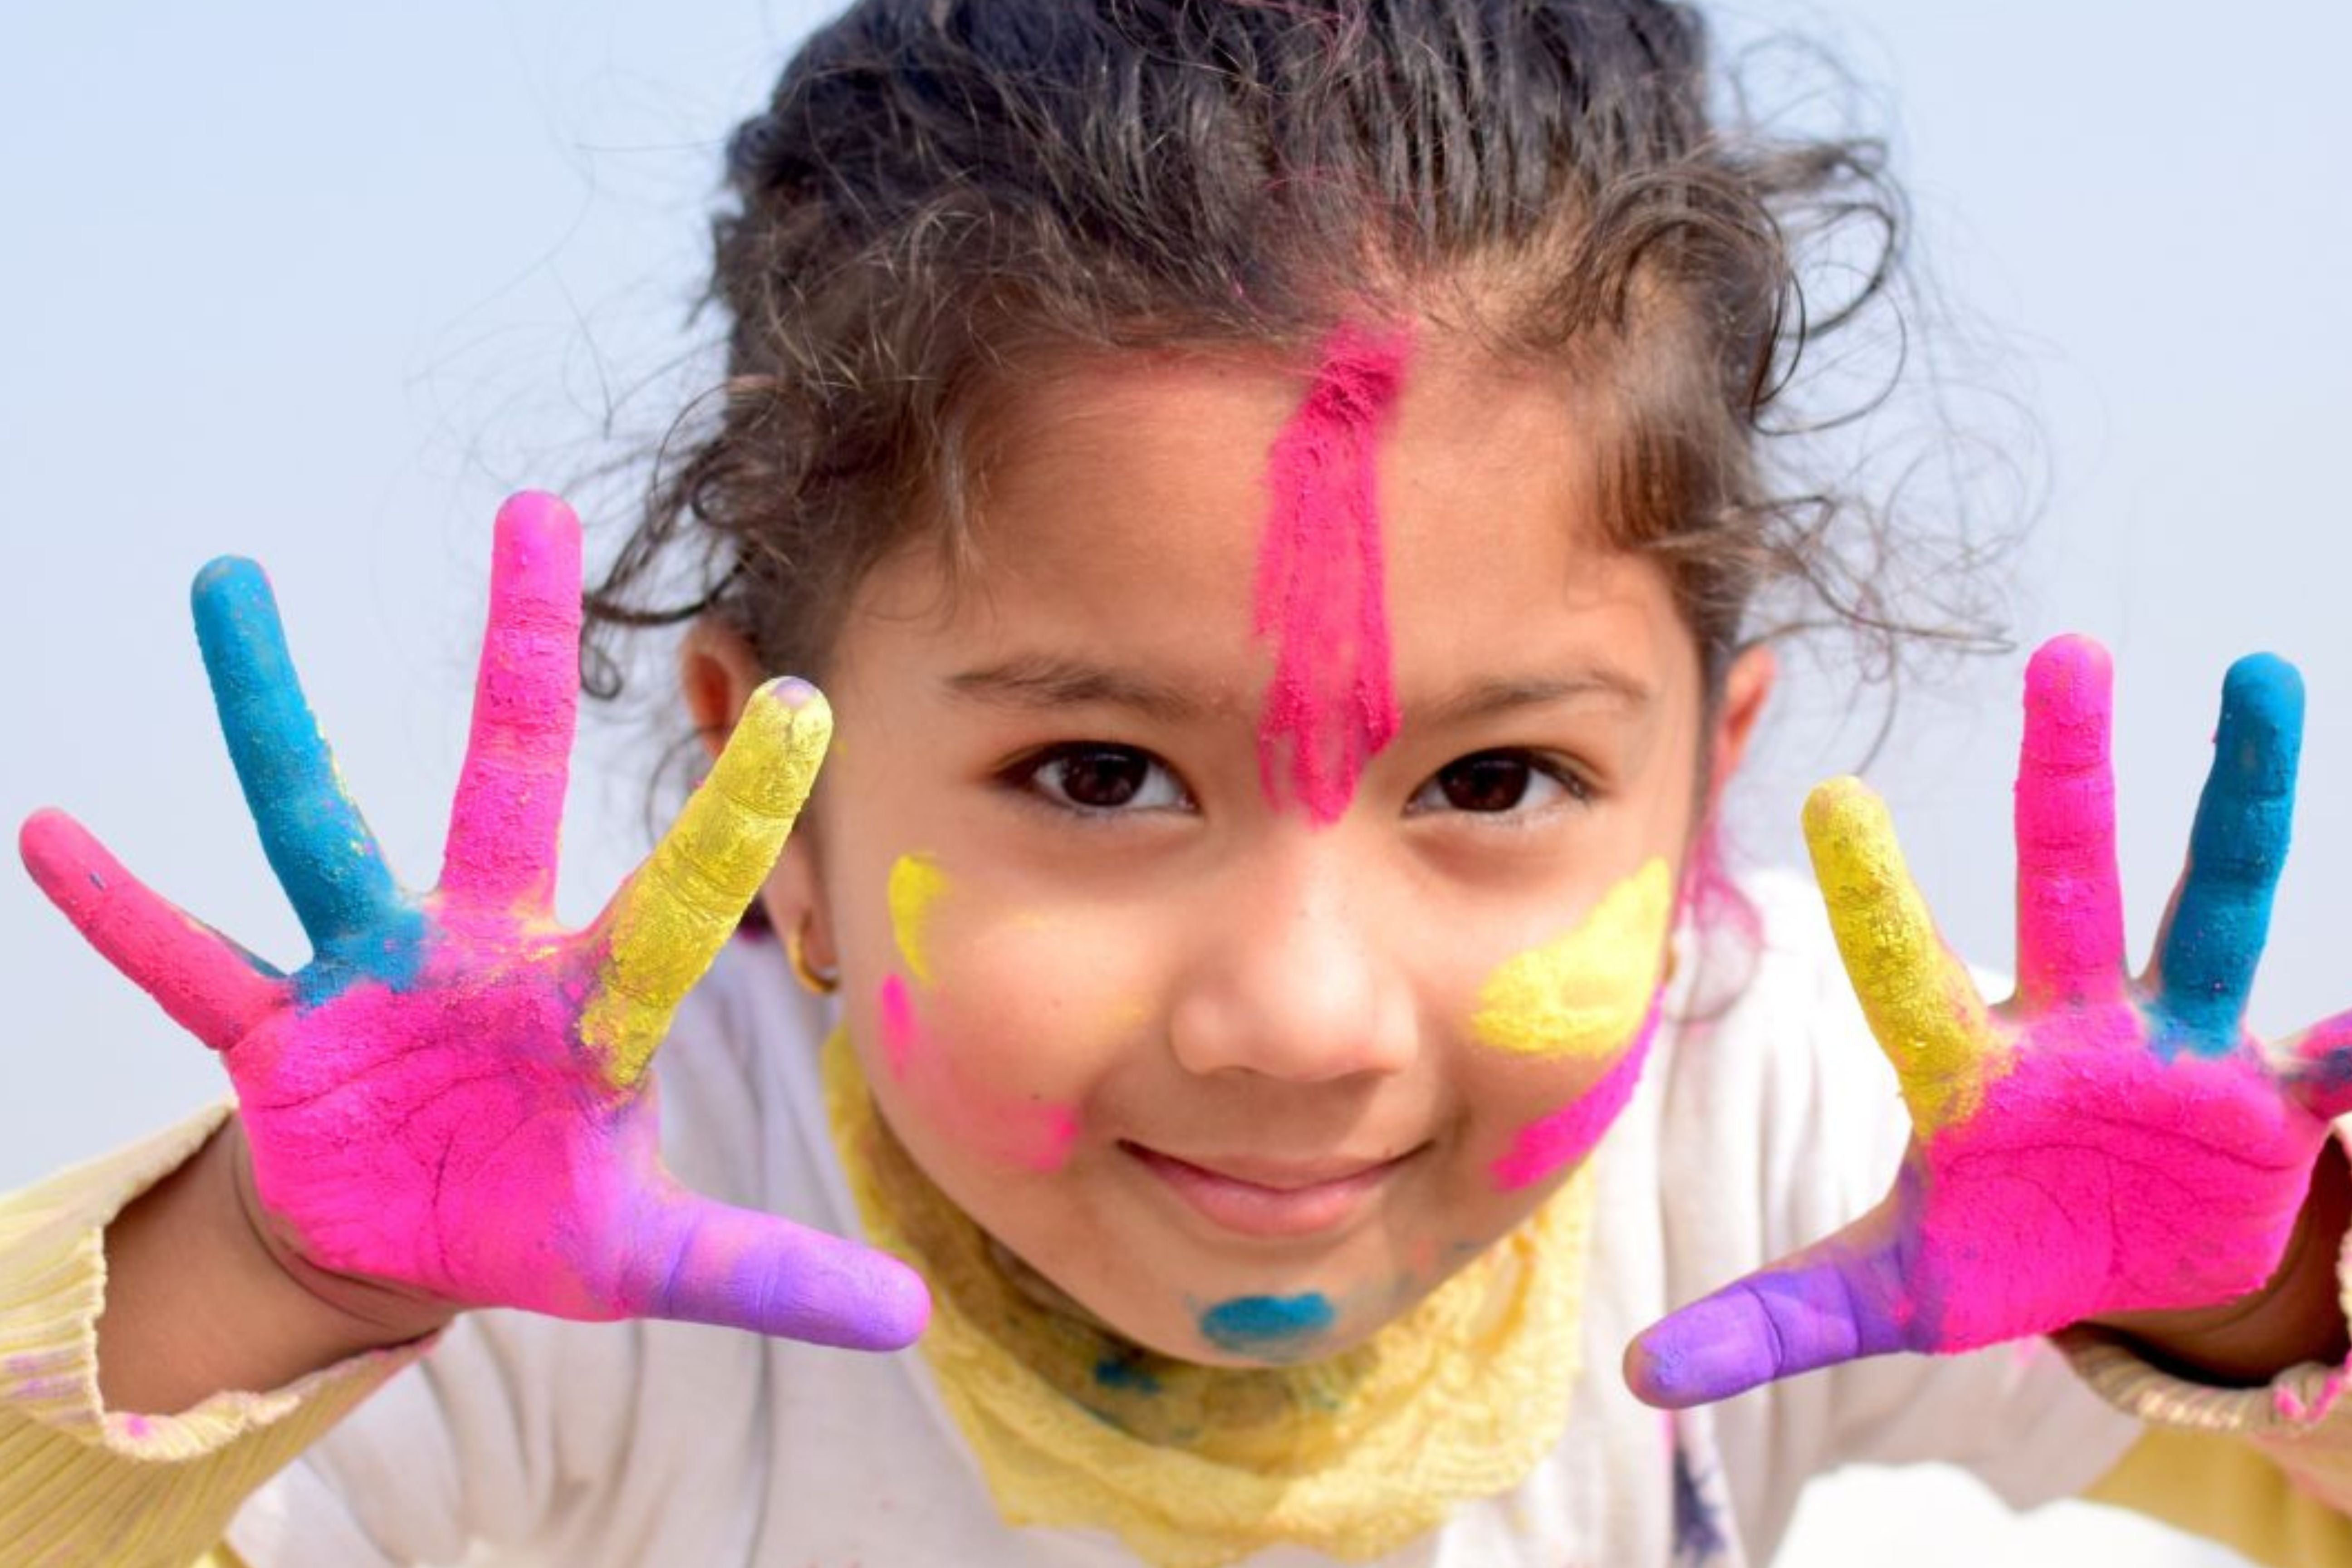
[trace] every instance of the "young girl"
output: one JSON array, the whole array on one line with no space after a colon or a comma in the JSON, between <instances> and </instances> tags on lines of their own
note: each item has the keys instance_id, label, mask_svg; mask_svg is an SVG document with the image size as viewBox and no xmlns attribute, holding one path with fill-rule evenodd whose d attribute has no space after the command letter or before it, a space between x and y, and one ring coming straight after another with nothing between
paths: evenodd
<instances>
[{"instance_id":1,"label":"young girl","mask_svg":"<svg viewBox=\"0 0 2352 1568\"><path fill-rule=\"evenodd\" d=\"M402 893L335 780L257 571L222 562L198 578L196 624L238 775L316 958L283 976L159 902L62 816L26 824L27 867L87 938L223 1057L239 1103L13 1200L0 1315L0 1536L24 1562L308 1562L1725 1563L1769 1559L1805 1477L1850 1459L1954 1458L2022 1502L2098 1486L2277 1557L2344 1545L2334 1259L2347 1205L2322 1118L2346 1108L2343 1029L2264 1048L2239 1023L2284 842L2300 699L2274 661L2231 672L2187 877L2146 983L2123 975L2100 653L2066 640L2035 660L2020 768L2020 994L1990 1010L1938 947L1872 800L1836 784L1808 807L1832 939L1809 890L1713 871L1707 823L1773 682L1756 595L1825 565L1762 478L1757 438L1797 340L1781 226L1870 188L1847 149L1739 144L1707 130L1696 22L1656 5L898 4L867 4L811 43L734 142L716 288L732 320L730 377L589 608L608 627L655 619L689 581L684 700L715 761L656 854L584 932L547 915L578 632L578 534L560 502L520 496L500 515L473 739L436 889ZM1899 1101L1863 1054L1865 1024L1897 1066Z\"/></svg>"}]
</instances>

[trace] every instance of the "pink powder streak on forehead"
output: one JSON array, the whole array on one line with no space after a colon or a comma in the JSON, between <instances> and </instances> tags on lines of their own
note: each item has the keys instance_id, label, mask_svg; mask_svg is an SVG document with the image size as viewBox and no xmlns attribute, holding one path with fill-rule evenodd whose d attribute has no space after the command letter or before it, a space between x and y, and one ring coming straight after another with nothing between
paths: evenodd
<instances>
[{"instance_id":1,"label":"pink powder streak on forehead","mask_svg":"<svg viewBox=\"0 0 2352 1568\"><path fill-rule=\"evenodd\" d=\"M1411 333L1402 326L1380 333L1349 323L1332 332L1307 396L1269 449L1266 468L1271 506L1260 549L1253 630L1275 644L1275 669L1266 690L1257 734L1262 787L1278 806L1286 793L1320 826L1343 816L1368 761L1393 738L1400 724L1385 604L1376 468L1377 444L1402 387Z\"/></svg>"}]
</instances>

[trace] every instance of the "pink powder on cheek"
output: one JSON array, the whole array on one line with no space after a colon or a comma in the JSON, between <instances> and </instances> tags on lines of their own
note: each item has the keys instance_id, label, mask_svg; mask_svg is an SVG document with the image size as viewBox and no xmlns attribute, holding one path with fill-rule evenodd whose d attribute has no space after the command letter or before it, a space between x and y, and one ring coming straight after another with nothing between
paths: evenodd
<instances>
[{"instance_id":1,"label":"pink powder on cheek","mask_svg":"<svg viewBox=\"0 0 2352 1568\"><path fill-rule=\"evenodd\" d=\"M1008 1100L970 1082L950 1053L934 1048L919 1019L912 995L903 978L894 973L883 980L878 998L885 1065L894 1079L907 1086L926 1114L996 1161L1033 1171L1051 1172L1066 1163L1078 1134L1077 1116L1073 1107L1031 1100Z\"/></svg>"},{"instance_id":2,"label":"pink powder on cheek","mask_svg":"<svg viewBox=\"0 0 2352 1568\"><path fill-rule=\"evenodd\" d=\"M1589 1154L1631 1099L1659 1021L1660 1000L1654 995L1648 1015L1633 1042L1583 1095L1519 1130L1510 1152L1494 1164L1493 1173L1497 1188L1508 1191L1521 1189L1571 1167Z\"/></svg>"},{"instance_id":3,"label":"pink powder on cheek","mask_svg":"<svg viewBox=\"0 0 2352 1568\"><path fill-rule=\"evenodd\" d=\"M1255 591L1254 632L1275 644L1275 669L1266 690L1257 735L1262 787L1278 806L1286 792L1321 826L1343 816L1368 760L1393 738L1400 724L1386 615L1376 470L1377 439L1400 394L1411 335L1402 328L1379 335L1349 323L1331 334L1305 401L1274 442L1266 461L1271 506L1261 544Z\"/></svg>"},{"instance_id":4,"label":"pink powder on cheek","mask_svg":"<svg viewBox=\"0 0 2352 1568\"><path fill-rule=\"evenodd\" d=\"M878 997L879 1018L886 1067L894 1079L902 1081L908 1079L920 1039L910 994L903 978L894 973L882 981Z\"/></svg>"}]
</instances>

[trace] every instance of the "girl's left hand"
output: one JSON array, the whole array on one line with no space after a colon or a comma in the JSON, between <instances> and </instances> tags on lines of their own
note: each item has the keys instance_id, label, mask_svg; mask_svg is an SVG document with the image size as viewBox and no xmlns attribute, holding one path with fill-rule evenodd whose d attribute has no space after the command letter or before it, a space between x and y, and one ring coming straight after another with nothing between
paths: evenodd
<instances>
[{"instance_id":1,"label":"girl's left hand","mask_svg":"<svg viewBox=\"0 0 2352 1568\"><path fill-rule=\"evenodd\" d=\"M1808 800L1804 827L1843 960L1874 1034L1896 1068L1914 1134L1890 1195L1856 1224L1674 1313L1639 1336L1625 1356L1628 1383L1648 1403L1675 1407L1720 1399L1783 1376L1890 1351L1956 1352L2124 1314L2213 1307L2261 1289L2280 1267L2333 1117L2352 1109L2352 1013L2269 1048L2244 1030L2242 1015L2288 840L2302 710L2301 680L2284 661L2254 655L2228 672L2213 764L2194 820L2188 865L2147 976L2125 973L2108 742L2110 670L2105 652L2087 638L2058 638L2030 664L2016 800L2020 972L2015 995L1990 1008L1940 939L1903 864L1883 805L1858 780L1832 780Z\"/></svg>"}]
</instances>

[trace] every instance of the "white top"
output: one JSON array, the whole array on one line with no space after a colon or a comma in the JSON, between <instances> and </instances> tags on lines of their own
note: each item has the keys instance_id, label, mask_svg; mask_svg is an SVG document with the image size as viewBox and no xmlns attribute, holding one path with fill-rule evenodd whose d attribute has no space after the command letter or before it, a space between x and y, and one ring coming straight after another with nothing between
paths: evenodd
<instances>
[{"instance_id":1,"label":"white top","mask_svg":"<svg viewBox=\"0 0 2352 1568\"><path fill-rule=\"evenodd\" d=\"M2038 1340L1958 1357L1879 1357L1670 1416L1634 1402L1617 1372L1626 1341L1668 1310L1834 1228L1875 1204L1892 1181L1906 1125L1893 1077L1861 1023L1813 892L1793 878L1751 879L1765 940L1751 962L1730 934L1683 938L1678 978L1641 1087L1601 1147L1581 1376L1564 1439L1518 1488L1470 1507L1381 1564L1482 1568L1763 1563L1775 1552L1806 1479L1845 1463L1941 1459L1966 1467L2019 1507L2082 1490L2116 1461L2141 1427L2096 1400ZM229 1541L256 1568L318 1564L772 1565L776 1568L1057 1568L1134 1562L1107 1533L1006 1527L917 1352L868 1356L691 1324L583 1325L502 1311L464 1317L435 1349L245 1505ZM687 1003L657 1062L668 1160L682 1180L714 1195L855 1236L857 1219L826 1132L817 1066L827 1013L793 984L774 943L736 942ZM1252 1556L1250 1568L1302 1568L1331 1560L1286 1547ZM1692 1000L1735 985L1724 1005Z\"/></svg>"}]
</instances>

